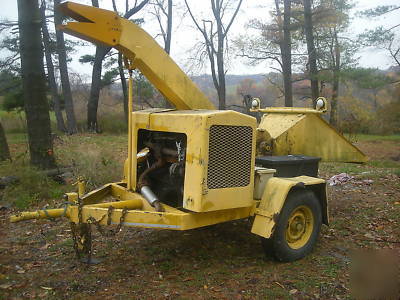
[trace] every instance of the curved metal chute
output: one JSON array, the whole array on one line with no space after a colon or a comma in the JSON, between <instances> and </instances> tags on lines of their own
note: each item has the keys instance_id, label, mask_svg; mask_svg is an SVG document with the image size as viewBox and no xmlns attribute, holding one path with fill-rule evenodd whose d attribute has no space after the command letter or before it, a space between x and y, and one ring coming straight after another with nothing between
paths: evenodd
<instances>
[{"instance_id":1,"label":"curved metal chute","mask_svg":"<svg viewBox=\"0 0 400 300\"><path fill-rule=\"evenodd\" d=\"M69 22L65 25L61 25L58 29L77 37L93 43L113 47L122 52L124 56L133 62L133 67L139 69L146 77L178 110L197 109L215 109L213 104L148 33L131 21L121 17L115 12L94 7L70 2L64 2L57 7L64 15L72 18L78 22Z\"/></svg>"}]
</instances>

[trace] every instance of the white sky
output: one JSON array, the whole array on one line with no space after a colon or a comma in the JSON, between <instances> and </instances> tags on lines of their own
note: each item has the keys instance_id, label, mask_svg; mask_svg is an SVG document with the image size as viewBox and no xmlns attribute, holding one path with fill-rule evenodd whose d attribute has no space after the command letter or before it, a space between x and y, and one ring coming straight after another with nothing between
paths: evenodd
<instances>
[{"instance_id":1,"label":"white sky","mask_svg":"<svg viewBox=\"0 0 400 300\"><path fill-rule=\"evenodd\" d=\"M182 16L183 8L184 5L183 0L175 0L179 9L174 13L173 25L174 27L172 37L171 55L182 68L186 69L189 56L188 52L196 42L201 38L200 33L196 30L189 16ZM252 19L262 19L266 20L269 16L269 11L273 4L273 0L267 0L263 1L263 5L258 4L262 1L250 0L244 0L240 11L229 33L231 39L240 34L246 33L245 24ZM351 26L351 32L355 35L362 32L366 29L370 29L380 25L386 27L390 27L400 20L400 12L396 11L380 19L354 19L353 24ZM367 49L360 53L360 65L364 67L377 67L382 69L386 69L393 64L387 54L381 51L374 49ZM252 66L246 65L244 60L233 56L228 70L228 74L246 74L265 73L269 72L268 63ZM87 64L82 65L78 61L79 56L86 54L94 54L95 47L92 45L87 47L83 47L74 53L70 67L73 71L90 76L91 72L91 66ZM0 19L17 20L17 0L0 0ZM205 19L210 18L211 11L208 8L209 0L188 0L189 3L195 15L200 19ZM134 16L136 18L143 17L145 20L144 29L154 36L158 33L158 25L154 17L149 14L149 8ZM356 4L355 11L371 8L377 5L399 5L398 0L382 0L378 1L368 0L359 0ZM112 10L112 4L111 0L100 0L100 7ZM122 11L125 6L125 0L116 0L118 9ZM90 0L74 0L74 2L85 4L91 4ZM210 73L206 67L201 73ZM129 1L134 4L134 0Z\"/></svg>"}]
</instances>

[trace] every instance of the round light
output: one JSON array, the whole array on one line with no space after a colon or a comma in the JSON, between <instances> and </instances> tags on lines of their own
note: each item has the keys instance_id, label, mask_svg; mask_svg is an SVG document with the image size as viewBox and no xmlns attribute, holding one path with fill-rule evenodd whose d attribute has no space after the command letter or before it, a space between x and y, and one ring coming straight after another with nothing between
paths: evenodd
<instances>
[{"instance_id":1,"label":"round light","mask_svg":"<svg viewBox=\"0 0 400 300\"><path fill-rule=\"evenodd\" d=\"M318 99L316 103L316 109L319 110L323 109L325 105L325 103L322 99Z\"/></svg>"},{"instance_id":2,"label":"round light","mask_svg":"<svg viewBox=\"0 0 400 300\"><path fill-rule=\"evenodd\" d=\"M259 103L258 99L253 98L255 99L252 100L252 108L255 109L259 107Z\"/></svg>"}]
</instances>

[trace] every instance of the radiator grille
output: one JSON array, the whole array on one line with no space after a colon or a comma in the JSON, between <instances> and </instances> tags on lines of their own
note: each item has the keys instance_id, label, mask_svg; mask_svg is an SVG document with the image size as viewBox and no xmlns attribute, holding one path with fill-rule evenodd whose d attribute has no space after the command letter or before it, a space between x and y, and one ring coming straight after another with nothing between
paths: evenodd
<instances>
[{"instance_id":1,"label":"radiator grille","mask_svg":"<svg viewBox=\"0 0 400 300\"><path fill-rule=\"evenodd\" d=\"M209 189L247 186L250 182L251 163L252 151L252 128L247 126L237 126L213 125L210 127L209 146L209 158L207 174L207 185Z\"/></svg>"}]
</instances>

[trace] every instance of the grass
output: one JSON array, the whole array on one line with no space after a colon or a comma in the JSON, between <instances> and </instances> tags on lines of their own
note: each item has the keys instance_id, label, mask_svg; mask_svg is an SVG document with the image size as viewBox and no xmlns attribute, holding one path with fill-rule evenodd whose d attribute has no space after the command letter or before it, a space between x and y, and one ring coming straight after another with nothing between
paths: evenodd
<instances>
[{"instance_id":1,"label":"grass","mask_svg":"<svg viewBox=\"0 0 400 300\"><path fill-rule=\"evenodd\" d=\"M0 164L0 176L16 176L20 180L18 184L8 186L2 193L2 201L9 203L19 209L25 209L31 206L44 205L41 203L52 202L56 199L60 200L63 193L76 189L72 184L77 180L78 176L84 178L87 182L87 188L92 189L109 182L119 181L123 175L123 165L126 157L127 139L126 135L99 135L95 134L77 135L70 136L66 135L60 136L54 140L54 146L57 163L60 166L67 166L72 168L72 172L67 179L67 185L60 185L35 168L29 166L29 156L27 152L27 138L25 134L19 133L7 134L13 158L13 162L4 162Z\"/></svg>"},{"instance_id":2,"label":"grass","mask_svg":"<svg viewBox=\"0 0 400 300\"><path fill-rule=\"evenodd\" d=\"M105 111L98 114L99 121L99 128L101 132L111 134L123 134L127 132L127 123L123 114L123 112L117 111ZM26 123L25 112L12 111L8 112L6 111L0 110L0 119L4 128L5 132L8 134L21 134L26 133ZM86 129L86 115L81 115L77 120L77 127L79 132L84 132ZM53 132L58 133L55 114L52 110L50 113L50 119L51 127ZM64 119L66 123L66 117L64 113Z\"/></svg>"},{"instance_id":3,"label":"grass","mask_svg":"<svg viewBox=\"0 0 400 300\"><path fill-rule=\"evenodd\" d=\"M352 140L359 141L396 141L396 142L400 141L400 135L382 135L362 134L357 134L354 136L353 134L351 137ZM345 134L343 135L347 138L349 138L349 134Z\"/></svg>"},{"instance_id":4,"label":"grass","mask_svg":"<svg viewBox=\"0 0 400 300\"><path fill-rule=\"evenodd\" d=\"M42 173L42 172L20 161L15 161L11 163L5 162L0 164L0 176L16 176L19 180L17 183L7 186L2 193L2 201L12 204L19 209L23 209L43 203L44 198L48 201L59 199L65 191L66 187L61 185Z\"/></svg>"},{"instance_id":5,"label":"grass","mask_svg":"<svg viewBox=\"0 0 400 300\"><path fill-rule=\"evenodd\" d=\"M250 234L251 221L244 220L220 224L210 227L181 232L125 228L114 238L106 238L93 231L95 257L101 259L101 264L88 267L76 261L69 237L69 229L67 220L58 220L54 222L39 221L28 223L9 224L6 220L8 212L0 221L0 273L7 276L0 283L12 282L12 288L0 291L6 299L26 297L58 299L89 298L128 298L159 299L163 298L190 299L349 299L349 266L341 257L350 257L350 249L393 247L397 245L379 240L395 241L400 235L400 209L398 192L399 178L395 176L399 169L399 162L392 160L390 155L381 159L373 159L365 165L324 163L320 165L324 178L343 172L362 178L375 179L372 185L357 185L351 190L344 186L328 187L331 219L330 228L323 227L320 240L312 254L301 260L288 264L282 264L264 256L258 237ZM55 153L59 164L73 166L72 183L78 175L83 175L89 182L90 188L121 178L123 161L126 157L127 135L79 134L71 136L60 136L55 139ZM8 187L4 192L3 200L13 201L14 209L58 206L62 192L76 190L71 184L59 185L28 166L28 157L24 156L11 163L0 165L0 176L16 175L22 178L20 184ZM21 134L7 134L14 156L25 151L25 136ZM378 140L378 151L384 154L387 144L394 144L390 140ZM22 274L16 273L16 264L26 271ZM366 139L360 142L361 147L373 140ZM370 232L378 241L365 237ZM47 292L42 286L52 288ZM372 157L374 153L366 153Z\"/></svg>"}]
</instances>

